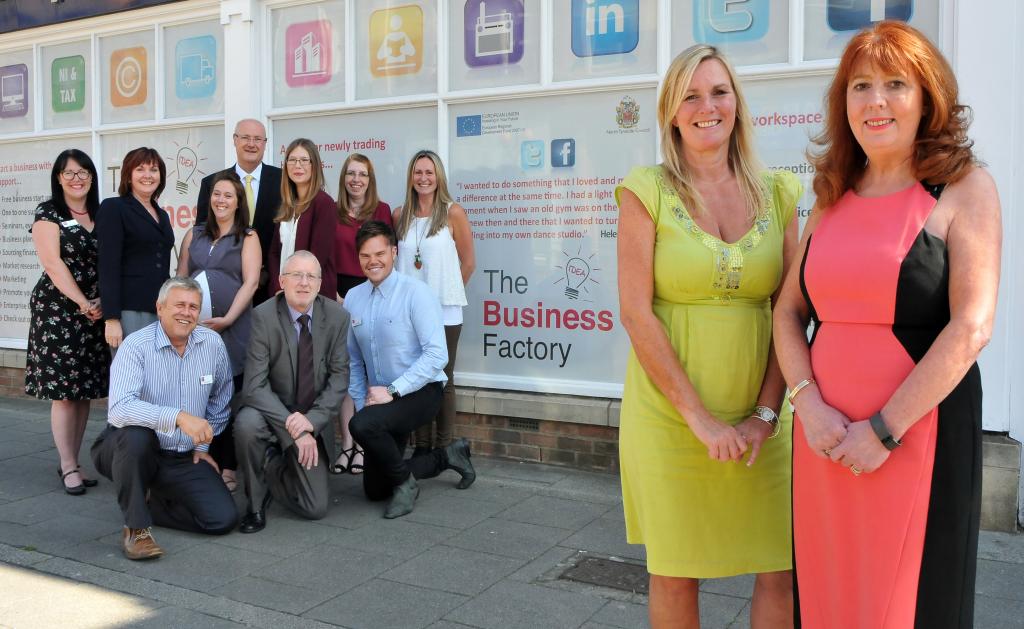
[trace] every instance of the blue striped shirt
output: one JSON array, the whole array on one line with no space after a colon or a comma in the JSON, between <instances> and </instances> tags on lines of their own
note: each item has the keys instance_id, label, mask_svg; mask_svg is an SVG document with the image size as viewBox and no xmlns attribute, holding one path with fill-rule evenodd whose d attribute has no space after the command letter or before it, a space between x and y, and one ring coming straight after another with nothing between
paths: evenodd
<instances>
[{"instance_id":1,"label":"blue striped shirt","mask_svg":"<svg viewBox=\"0 0 1024 629\"><path fill-rule=\"evenodd\" d=\"M377 287L367 281L351 289L345 297L344 307L351 315L348 343L351 370L349 392L358 411L364 407L368 387L394 385L400 395L407 395L417 391L430 382L447 382L443 369L449 361L440 302L428 285L421 281L393 270Z\"/></svg>"},{"instance_id":2,"label":"blue striped shirt","mask_svg":"<svg viewBox=\"0 0 1024 629\"><path fill-rule=\"evenodd\" d=\"M126 337L115 355L110 371L108 422L115 427L140 426L156 431L161 449L179 452L208 451L208 444L196 446L176 425L176 418L180 410L207 419L215 435L222 432L228 422L233 386L231 364L224 344L219 334L200 325L191 333L184 354L180 357L158 321Z\"/></svg>"}]
</instances>

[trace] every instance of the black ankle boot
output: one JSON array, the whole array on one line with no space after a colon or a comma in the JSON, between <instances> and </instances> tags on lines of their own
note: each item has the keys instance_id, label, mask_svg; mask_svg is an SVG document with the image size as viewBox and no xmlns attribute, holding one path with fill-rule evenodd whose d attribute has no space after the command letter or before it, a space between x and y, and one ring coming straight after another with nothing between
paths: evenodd
<instances>
[{"instance_id":1,"label":"black ankle boot","mask_svg":"<svg viewBox=\"0 0 1024 629\"><path fill-rule=\"evenodd\" d=\"M470 459L471 455L469 442L465 438L461 438L444 447L444 452L448 469L454 470L460 474L462 478L457 485L457 489L465 489L471 486L476 478L476 474L475 469Z\"/></svg>"}]
</instances>

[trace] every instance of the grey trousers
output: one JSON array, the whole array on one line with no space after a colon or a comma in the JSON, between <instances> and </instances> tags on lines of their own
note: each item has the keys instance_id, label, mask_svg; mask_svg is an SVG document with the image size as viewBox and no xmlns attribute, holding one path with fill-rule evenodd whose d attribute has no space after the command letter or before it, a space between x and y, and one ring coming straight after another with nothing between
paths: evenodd
<instances>
[{"instance_id":1,"label":"grey trousers","mask_svg":"<svg viewBox=\"0 0 1024 629\"><path fill-rule=\"evenodd\" d=\"M260 412L250 407L241 407L234 421L234 436L238 465L237 472L244 480L249 513L255 512L262 503L267 491L271 493L276 501L285 506L298 516L308 519L322 519L326 514L329 503L328 468L331 464L320 438L317 438L319 454L318 465L308 470L298 463L297 449L293 446L283 451L281 456L273 457L264 469L265 457L268 446L277 442L272 428Z\"/></svg>"}]
</instances>

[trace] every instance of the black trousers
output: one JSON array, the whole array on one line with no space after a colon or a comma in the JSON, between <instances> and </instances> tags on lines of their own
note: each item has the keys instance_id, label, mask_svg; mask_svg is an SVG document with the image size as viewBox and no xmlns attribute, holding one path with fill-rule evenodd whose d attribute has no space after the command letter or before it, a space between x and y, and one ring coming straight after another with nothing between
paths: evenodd
<instances>
[{"instance_id":1,"label":"black trousers","mask_svg":"<svg viewBox=\"0 0 1024 629\"><path fill-rule=\"evenodd\" d=\"M384 500L391 496L395 487L403 483L411 474L417 479L435 477L448 466L443 449L436 449L408 460L403 459L404 449L411 433L421 426L429 424L437 414L442 398L442 383L433 382L414 392L386 404L368 405L354 415L349 426L353 438L364 450L364 465L363 482L365 495L371 500Z\"/></svg>"},{"instance_id":2,"label":"black trousers","mask_svg":"<svg viewBox=\"0 0 1024 629\"><path fill-rule=\"evenodd\" d=\"M200 533L223 534L232 530L238 519L237 509L230 493L214 468L204 461L193 463L193 452L179 453L161 449L155 432L146 428L133 426L118 428L108 425L97 438L91 448L91 456L97 470L115 484L118 502L124 515L125 526L135 529L147 528L153 525Z\"/></svg>"}]
</instances>

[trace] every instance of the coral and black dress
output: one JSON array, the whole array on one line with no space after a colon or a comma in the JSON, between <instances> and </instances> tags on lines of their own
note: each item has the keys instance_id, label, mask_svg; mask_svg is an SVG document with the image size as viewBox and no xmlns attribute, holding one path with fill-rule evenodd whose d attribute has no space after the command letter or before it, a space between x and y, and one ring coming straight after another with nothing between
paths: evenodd
<instances>
[{"instance_id":1,"label":"coral and black dress","mask_svg":"<svg viewBox=\"0 0 1024 629\"><path fill-rule=\"evenodd\" d=\"M794 433L794 536L800 625L810 629L939 628L972 626L981 483L981 375L975 364L948 397L913 425L902 438L902 444L875 473L859 475L810 451L797 415ZM949 322L949 259L944 241L923 229L942 189L917 185L883 197L866 198L849 191L823 217L808 243L801 269L801 286L815 325L811 346L812 370L824 401L857 422L866 420L882 408Z\"/></svg>"}]
</instances>

